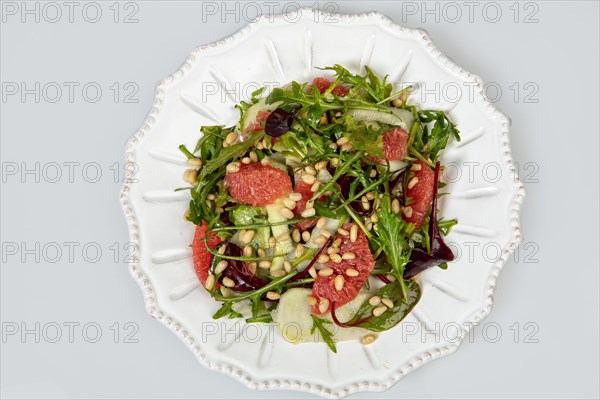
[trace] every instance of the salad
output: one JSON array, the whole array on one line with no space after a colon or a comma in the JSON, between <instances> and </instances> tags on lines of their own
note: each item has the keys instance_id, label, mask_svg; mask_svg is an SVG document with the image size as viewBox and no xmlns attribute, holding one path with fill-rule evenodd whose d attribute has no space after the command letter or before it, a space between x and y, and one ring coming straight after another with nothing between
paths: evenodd
<instances>
[{"instance_id":1,"label":"salad","mask_svg":"<svg viewBox=\"0 0 600 400\"><path fill-rule=\"evenodd\" d=\"M457 220L439 218L437 207L438 189L442 187L439 157L451 137L460 141L458 129L443 111L422 110L409 103L410 87L396 92L386 78L381 79L367 66L365 75L355 75L339 64L321 70L333 72L333 78L317 77L310 83L294 82L265 94L264 88L253 92L251 100L239 102L240 120L235 126L202 126L202 135L194 149L179 146L192 168L185 171L184 179L190 186L176 190L190 190L191 200L185 218L196 225L192 246L194 267L199 280L213 299L221 305L213 318L243 318L249 323L275 323L290 342L323 341L335 352L337 341L359 338L364 345L373 342L378 333L392 328L406 316L420 299L421 291L416 276L427 268L434 267L445 269L455 256L443 240Z\"/></svg>"}]
</instances>

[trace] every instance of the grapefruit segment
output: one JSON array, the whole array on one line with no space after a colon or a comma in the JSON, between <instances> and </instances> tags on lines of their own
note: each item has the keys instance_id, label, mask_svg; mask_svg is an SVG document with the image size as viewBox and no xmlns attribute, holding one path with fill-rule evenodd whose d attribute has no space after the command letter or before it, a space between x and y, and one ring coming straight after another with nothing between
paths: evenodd
<instances>
[{"instance_id":1,"label":"grapefruit segment","mask_svg":"<svg viewBox=\"0 0 600 400\"><path fill-rule=\"evenodd\" d=\"M290 178L285 171L272 166L259 163L252 163L250 164L241 164L238 172L227 172L224 182L224 186L229 192L233 199L239 202L250 205L263 207L272 203L277 199L292 191L292 186Z\"/></svg>"},{"instance_id":2,"label":"grapefruit segment","mask_svg":"<svg viewBox=\"0 0 600 400\"><path fill-rule=\"evenodd\" d=\"M403 219L407 222L415 224L417 228L421 227L424 222L433 199L434 187L437 183L435 182L434 171L424 161L416 161L411 169L414 173L414 176L409 176L406 191L406 197L413 201L404 207L402 214ZM416 165L420 166L415 168Z\"/></svg>"},{"instance_id":3,"label":"grapefruit segment","mask_svg":"<svg viewBox=\"0 0 600 400\"><path fill-rule=\"evenodd\" d=\"M323 94L330 87L333 82L326 78L322 77L318 77L313 80L312 85L316 86L321 94ZM332 91L331 93L338 96L342 97L348 95L348 90L346 86L342 85L337 85Z\"/></svg>"},{"instance_id":4,"label":"grapefruit segment","mask_svg":"<svg viewBox=\"0 0 600 400\"><path fill-rule=\"evenodd\" d=\"M196 274L200 282L204 285L208 276L213 256L207 249L204 240L207 236L209 238L207 243L210 249L214 249L222 240L214 234L209 233L207 234L207 223L203 220L201 225L196 227L195 233L192 245L193 263Z\"/></svg>"},{"instance_id":5,"label":"grapefruit segment","mask_svg":"<svg viewBox=\"0 0 600 400\"><path fill-rule=\"evenodd\" d=\"M317 304L312 307L312 313L319 315L325 313L330 310L333 303L338 307L354 299L367 280L374 266L374 260L369 247L368 240L365 234L359 228L357 237L355 242L350 241L350 236L339 236L342 240L339 249L339 254L343 255L347 253L353 253L354 259L344 259L339 263L329 261L325 264L334 271L333 275L325 277L318 275L313 286L312 294L317 300ZM334 283L336 275L342 275L344 278L344 284L341 290L337 290ZM318 308L321 303L321 299L328 299L328 305L327 310L323 312ZM358 272L357 276L350 276L345 273L349 268ZM350 232L352 224L345 224L344 229Z\"/></svg>"}]
</instances>

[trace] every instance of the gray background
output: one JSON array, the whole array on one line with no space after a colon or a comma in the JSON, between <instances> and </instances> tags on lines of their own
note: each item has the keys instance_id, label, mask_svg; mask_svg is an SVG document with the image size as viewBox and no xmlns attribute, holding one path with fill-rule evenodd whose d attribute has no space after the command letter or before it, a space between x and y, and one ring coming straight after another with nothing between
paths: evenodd
<instances>
[{"instance_id":1,"label":"gray background","mask_svg":"<svg viewBox=\"0 0 600 400\"><path fill-rule=\"evenodd\" d=\"M59 398L295 398L314 396L291 392L254 392L227 376L205 369L173 334L146 314L140 292L123 261L129 234L117 200L122 174L115 178L112 164L123 162L125 142L140 125L150 107L156 82L176 70L195 46L220 39L246 25L244 15L208 16L203 23L202 4L190 2L143 1L131 6L119 5L119 19L136 10L137 23L113 22L112 2L99 2L103 12L100 22L90 24L82 18L80 2L71 24L67 15L54 24L28 15L25 22L7 12L1 27L1 78L5 91L12 83L80 82L72 103L64 98L51 104L52 92L45 93L37 104L31 94L23 100L11 95L1 102L1 159L4 173L16 166L31 168L40 162L40 174L10 175L3 177L1 195L1 232L3 248L1 275L1 317L4 333L15 327L33 329L40 322L39 344L34 334L5 336L1 343L1 393L4 398L54 397ZM496 105L512 118L512 147L528 192L522 215L523 236L527 245L509 262L499 280L494 310L486 322L498 323L503 335L495 344L480 331L454 355L434 362L416 371L387 392L358 394L355 398L449 398L564 397L595 398L599 396L598 198L599 12L598 2L534 2L517 4L520 14L516 23L513 2L498 2L503 14L497 24L485 20L480 2L470 23L465 4L458 2L463 18L453 23L454 13L438 4L439 14L420 15L423 7L434 9L436 3L411 3L420 11L414 16L406 2L329 2L345 13L378 10L405 26L426 28L439 48L464 67L503 89ZM110 85L132 82L139 87L134 103L124 102L123 91L115 102ZM91 104L82 97L80 88L87 82L97 82L104 91L99 101ZM80 330L85 323L96 323L103 331L97 343L86 342L95 335L93 329L84 336ZM85 243L95 243L103 250L99 261L92 263L94 245L88 245L87 261L80 252ZM94 164L82 175L83 164L97 163L103 176L94 184ZM80 323L70 344L64 323ZM66 162L78 162L72 182L68 180ZM22 252L39 244L40 261ZM62 327L62 338L52 344L54 322ZM52 242L61 243L62 257L53 263L54 253ZM64 242L79 242L70 261ZM51 184L56 170L51 163L61 164L62 179ZM128 342L123 334L139 327ZM113 242L121 248L115 263ZM537 22L522 22L532 12ZM513 86L516 82L521 91L515 99ZM47 9L46 19L54 19L54 11ZM516 322L521 333L515 342ZM115 343L116 321L120 334ZM279 13L284 3L274 6Z\"/></svg>"}]
</instances>

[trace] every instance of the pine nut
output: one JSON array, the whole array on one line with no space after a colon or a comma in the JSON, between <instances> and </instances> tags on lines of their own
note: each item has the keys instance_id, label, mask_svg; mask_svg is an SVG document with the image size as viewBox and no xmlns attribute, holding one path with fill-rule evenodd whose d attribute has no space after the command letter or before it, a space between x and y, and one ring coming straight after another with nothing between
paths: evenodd
<instances>
[{"instance_id":1,"label":"pine nut","mask_svg":"<svg viewBox=\"0 0 600 400\"><path fill-rule=\"evenodd\" d=\"M305 172L311 175L316 175L316 169L312 166L309 165L304 168L304 170Z\"/></svg>"},{"instance_id":2,"label":"pine nut","mask_svg":"<svg viewBox=\"0 0 600 400\"><path fill-rule=\"evenodd\" d=\"M281 270L278 270L271 272L271 276L276 278L281 277L286 275L286 273L285 271L280 269Z\"/></svg>"},{"instance_id":3,"label":"pine nut","mask_svg":"<svg viewBox=\"0 0 600 400\"><path fill-rule=\"evenodd\" d=\"M342 257L343 260L352 260L356 258L354 253L350 252L347 252L343 254Z\"/></svg>"},{"instance_id":4,"label":"pine nut","mask_svg":"<svg viewBox=\"0 0 600 400\"><path fill-rule=\"evenodd\" d=\"M258 162L258 157L256 152L252 151L249 154L250 159L254 162Z\"/></svg>"},{"instance_id":5,"label":"pine nut","mask_svg":"<svg viewBox=\"0 0 600 400\"><path fill-rule=\"evenodd\" d=\"M392 100L392 106L397 108L401 107L403 103L402 102L400 99L396 99Z\"/></svg>"},{"instance_id":6,"label":"pine nut","mask_svg":"<svg viewBox=\"0 0 600 400\"><path fill-rule=\"evenodd\" d=\"M318 271L318 275L324 277L332 275L334 273L333 269L329 268L326 268Z\"/></svg>"},{"instance_id":7,"label":"pine nut","mask_svg":"<svg viewBox=\"0 0 600 400\"><path fill-rule=\"evenodd\" d=\"M346 230L342 228L340 228L336 231L341 235L343 236L347 236L349 235L349 231Z\"/></svg>"},{"instance_id":8,"label":"pine nut","mask_svg":"<svg viewBox=\"0 0 600 400\"><path fill-rule=\"evenodd\" d=\"M326 114L323 114L319 121L319 124L322 125L326 124L328 123L327 116Z\"/></svg>"},{"instance_id":9,"label":"pine nut","mask_svg":"<svg viewBox=\"0 0 600 400\"><path fill-rule=\"evenodd\" d=\"M336 143L331 143L327 146L330 148L334 150L336 150L338 147Z\"/></svg>"},{"instance_id":10,"label":"pine nut","mask_svg":"<svg viewBox=\"0 0 600 400\"><path fill-rule=\"evenodd\" d=\"M403 215L404 214L407 218L411 218L412 216L413 210L411 206L406 206L402 208Z\"/></svg>"},{"instance_id":11,"label":"pine nut","mask_svg":"<svg viewBox=\"0 0 600 400\"><path fill-rule=\"evenodd\" d=\"M243 157L245 158L242 158L241 162L244 164L249 164L253 161L248 157Z\"/></svg>"},{"instance_id":12,"label":"pine nut","mask_svg":"<svg viewBox=\"0 0 600 400\"><path fill-rule=\"evenodd\" d=\"M231 279L228 277L224 277L222 281L222 284L226 287L231 288L235 286L235 282Z\"/></svg>"},{"instance_id":13,"label":"pine nut","mask_svg":"<svg viewBox=\"0 0 600 400\"><path fill-rule=\"evenodd\" d=\"M340 255L336 253L332 254L330 256L331 261L333 261L335 263L341 263L342 259Z\"/></svg>"},{"instance_id":14,"label":"pine nut","mask_svg":"<svg viewBox=\"0 0 600 400\"><path fill-rule=\"evenodd\" d=\"M343 289L345 281L344 276L340 274L341 275L337 275L334 280L334 286L336 290L336 291L340 291Z\"/></svg>"},{"instance_id":15,"label":"pine nut","mask_svg":"<svg viewBox=\"0 0 600 400\"><path fill-rule=\"evenodd\" d=\"M266 294L266 298L270 300L276 300L280 299L281 295L278 293L274 291L268 291Z\"/></svg>"},{"instance_id":16,"label":"pine nut","mask_svg":"<svg viewBox=\"0 0 600 400\"><path fill-rule=\"evenodd\" d=\"M365 194L366 199L370 201L375 199L375 194L373 192L369 192Z\"/></svg>"},{"instance_id":17,"label":"pine nut","mask_svg":"<svg viewBox=\"0 0 600 400\"><path fill-rule=\"evenodd\" d=\"M328 161L327 160L323 160L315 164L315 169L317 170L321 170L325 169L328 163Z\"/></svg>"},{"instance_id":18,"label":"pine nut","mask_svg":"<svg viewBox=\"0 0 600 400\"><path fill-rule=\"evenodd\" d=\"M290 262L286 260L285 262L284 260L284 269L286 272L287 273L291 272L292 267Z\"/></svg>"},{"instance_id":19,"label":"pine nut","mask_svg":"<svg viewBox=\"0 0 600 400\"><path fill-rule=\"evenodd\" d=\"M296 227L292 232L292 239L296 242L300 242L301 238L301 236L300 232Z\"/></svg>"},{"instance_id":20,"label":"pine nut","mask_svg":"<svg viewBox=\"0 0 600 400\"><path fill-rule=\"evenodd\" d=\"M311 277L315 279L317 278L317 273L314 267L311 267L308 272Z\"/></svg>"},{"instance_id":21,"label":"pine nut","mask_svg":"<svg viewBox=\"0 0 600 400\"><path fill-rule=\"evenodd\" d=\"M319 309L320 313L324 313L328 310L329 306L329 300L324 298L320 300L319 305Z\"/></svg>"},{"instance_id":22,"label":"pine nut","mask_svg":"<svg viewBox=\"0 0 600 400\"><path fill-rule=\"evenodd\" d=\"M332 235L332 234L329 230L325 229L321 229L320 232L320 234L327 238L331 237Z\"/></svg>"},{"instance_id":23,"label":"pine nut","mask_svg":"<svg viewBox=\"0 0 600 400\"><path fill-rule=\"evenodd\" d=\"M384 305L391 309L392 308L394 307L394 304L392 300L388 298L382 298L381 301Z\"/></svg>"},{"instance_id":24,"label":"pine nut","mask_svg":"<svg viewBox=\"0 0 600 400\"><path fill-rule=\"evenodd\" d=\"M365 223L365 226L368 231L371 231L373 227L373 223L369 220L368 219Z\"/></svg>"},{"instance_id":25,"label":"pine nut","mask_svg":"<svg viewBox=\"0 0 600 400\"><path fill-rule=\"evenodd\" d=\"M316 210L313 208L306 208L301 214L302 217L306 218L314 216L316 214Z\"/></svg>"},{"instance_id":26,"label":"pine nut","mask_svg":"<svg viewBox=\"0 0 600 400\"><path fill-rule=\"evenodd\" d=\"M305 248L302 244L298 244L295 250L295 256L298 257L302 256L304 254Z\"/></svg>"},{"instance_id":27,"label":"pine nut","mask_svg":"<svg viewBox=\"0 0 600 400\"><path fill-rule=\"evenodd\" d=\"M207 200L211 200L212 201L216 200L216 196L214 194L211 194L207 195Z\"/></svg>"},{"instance_id":28,"label":"pine nut","mask_svg":"<svg viewBox=\"0 0 600 400\"><path fill-rule=\"evenodd\" d=\"M355 242L356 242L358 234L358 226L355 224L353 224L350 230L350 241L354 243Z\"/></svg>"},{"instance_id":29,"label":"pine nut","mask_svg":"<svg viewBox=\"0 0 600 400\"><path fill-rule=\"evenodd\" d=\"M296 202L301 200L302 199L302 195L299 193L293 192L288 195L288 197L289 199Z\"/></svg>"},{"instance_id":30,"label":"pine nut","mask_svg":"<svg viewBox=\"0 0 600 400\"><path fill-rule=\"evenodd\" d=\"M373 316L377 317L381 315L389 309L385 306L380 306L374 309L373 310Z\"/></svg>"},{"instance_id":31,"label":"pine nut","mask_svg":"<svg viewBox=\"0 0 600 400\"><path fill-rule=\"evenodd\" d=\"M245 243L250 243L252 240L254 236L255 232L254 230L249 230L244 234L242 242L243 241Z\"/></svg>"},{"instance_id":32,"label":"pine nut","mask_svg":"<svg viewBox=\"0 0 600 400\"><path fill-rule=\"evenodd\" d=\"M328 239L325 237L321 235L315 239L314 242L316 244L324 244L326 243Z\"/></svg>"},{"instance_id":33,"label":"pine nut","mask_svg":"<svg viewBox=\"0 0 600 400\"><path fill-rule=\"evenodd\" d=\"M311 192L317 192L319 188L320 184L320 183L321 182L317 181L311 186L311 189L310 187Z\"/></svg>"},{"instance_id":34,"label":"pine nut","mask_svg":"<svg viewBox=\"0 0 600 400\"><path fill-rule=\"evenodd\" d=\"M213 274L209 274L207 278L205 283L205 287L207 290L211 290L214 288L216 280L215 276Z\"/></svg>"},{"instance_id":35,"label":"pine nut","mask_svg":"<svg viewBox=\"0 0 600 400\"><path fill-rule=\"evenodd\" d=\"M338 146L342 146L348 143L349 142L348 138L344 137L340 137L336 142L336 143Z\"/></svg>"},{"instance_id":36,"label":"pine nut","mask_svg":"<svg viewBox=\"0 0 600 400\"><path fill-rule=\"evenodd\" d=\"M392 201L392 213L397 214L400 212L400 200L396 199L395 199L393 200Z\"/></svg>"},{"instance_id":37,"label":"pine nut","mask_svg":"<svg viewBox=\"0 0 600 400\"><path fill-rule=\"evenodd\" d=\"M350 269L346 269L345 274L350 277L355 277L359 275L359 272L356 270L352 268L348 268Z\"/></svg>"},{"instance_id":38,"label":"pine nut","mask_svg":"<svg viewBox=\"0 0 600 400\"><path fill-rule=\"evenodd\" d=\"M285 218L288 219L292 219L294 218L294 214L290 209L286 208L282 208L280 211L280 215Z\"/></svg>"},{"instance_id":39,"label":"pine nut","mask_svg":"<svg viewBox=\"0 0 600 400\"><path fill-rule=\"evenodd\" d=\"M330 259L328 255L326 254L321 254L318 259L317 261L322 264L323 264L327 263Z\"/></svg>"},{"instance_id":40,"label":"pine nut","mask_svg":"<svg viewBox=\"0 0 600 400\"><path fill-rule=\"evenodd\" d=\"M342 151L350 151L352 149L352 145L349 143L347 143L341 146Z\"/></svg>"},{"instance_id":41,"label":"pine nut","mask_svg":"<svg viewBox=\"0 0 600 400\"><path fill-rule=\"evenodd\" d=\"M271 262L267 260L263 260L258 263L258 267L262 269L270 269L271 266Z\"/></svg>"},{"instance_id":42,"label":"pine nut","mask_svg":"<svg viewBox=\"0 0 600 400\"><path fill-rule=\"evenodd\" d=\"M257 267L257 263L255 262L250 262L246 264L247 269L253 274L256 274Z\"/></svg>"},{"instance_id":43,"label":"pine nut","mask_svg":"<svg viewBox=\"0 0 600 400\"><path fill-rule=\"evenodd\" d=\"M316 227L321 228L326 225L327 221L326 217L320 217L317 222Z\"/></svg>"},{"instance_id":44,"label":"pine nut","mask_svg":"<svg viewBox=\"0 0 600 400\"><path fill-rule=\"evenodd\" d=\"M407 189L413 189L419 181L418 177L414 177L410 179L407 185Z\"/></svg>"},{"instance_id":45,"label":"pine nut","mask_svg":"<svg viewBox=\"0 0 600 400\"><path fill-rule=\"evenodd\" d=\"M301 180L305 183L311 185L315 183L316 181L316 179L314 175L306 174L304 174L301 176Z\"/></svg>"},{"instance_id":46,"label":"pine nut","mask_svg":"<svg viewBox=\"0 0 600 400\"><path fill-rule=\"evenodd\" d=\"M370 172L369 176L372 178L376 177L377 175L377 171L374 167Z\"/></svg>"},{"instance_id":47,"label":"pine nut","mask_svg":"<svg viewBox=\"0 0 600 400\"><path fill-rule=\"evenodd\" d=\"M258 266L259 265L255 262L253 261L246 264L246 269L247 267L249 272L250 271L254 276L256 273L256 269Z\"/></svg>"},{"instance_id":48,"label":"pine nut","mask_svg":"<svg viewBox=\"0 0 600 400\"><path fill-rule=\"evenodd\" d=\"M266 257L266 253L264 249L260 248L257 251L258 256L262 258L262 257Z\"/></svg>"},{"instance_id":49,"label":"pine nut","mask_svg":"<svg viewBox=\"0 0 600 400\"><path fill-rule=\"evenodd\" d=\"M234 143L237 140L238 136L236 132L231 132L226 136L225 141L226 143L230 145Z\"/></svg>"},{"instance_id":50,"label":"pine nut","mask_svg":"<svg viewBox=\"0 0 600 400\"><path fill-rule=\"evenodd\" d=\"M337 167L339 164L339 159L337 158L332 158L330 161L331 166L333 167Z\"/></svg>"},{"instance_id":51,"label":"pine nut","mask_svg":"<svg viewBox=\"0 0 600 400\"><path fill-rule=\"evenodd\" d=\"M372 306L376 306L380 304L381 302L381 298L378 296L374 296L369 299L369 304Z\"/></svg>"},{"instance_id":52,"label":"pine nut","mask_svg":"<svg viewBox=\"0 0 600 400\"><path fill-rule=\"evenodd\" d=\"M420 171L422 169L422 165L420 164L413 164L410 169L412 171Z\"/></svg>"},{"instance_id":53,"label":"pine nut","mask_svg":"<svg viewBox=\"0 0 600 400\"><path fill-rule=\"evenodd\" d=\"M226 170L227 172L232 173L237 173L239 170L239 163L235 162L227 165Z\"/></svg>"},{"instance_id":54,"label":"pine nut","mask_svg":"<svg viewBox=\"0 0 600 400\"><path fill-rule=\"evenodd\" d=\"M296 207L296 202L288 198L284 198L283 201L284 206L289 209L292 210Z\"/></svg>"},{"instance_id":55,"label":"pine nut","mask_svg":"<svg viewBox=\"0 0 600 400\"><path fill-rule=\"evenodd\" d=\"M340 238L338 238L334 240L332 244L333 247L339 247L341 245L342 239Z\"/></svg>"},{"instance_id":56,"label":"pine nut","mask_svg":"<svg viewBox=\"0 0 600 400\"><path fill-rule=\"evenodd\" d=\"M311 234L309 231L304 231L302 234L302 239L304 242L308 242L310 240Z\"/></svg>"},{"instance_id":57,"label":"pine nut","mask_svg":"<svg viewBox=\"0 0 600 400\"><path fill-rule=\"evenodd\" d=\"M185 182L193 184L196 182L197 182L197 177L198 171L195 169L189 169L185 170L183 178Z\"/></svg>"},{"instance_id":58,"label":"pine nut","mask_svg":"<svg viewBox=\"0 0 600 400\"><path fill-rule=\"evenodd\" d=\"M368 211L370 209L370 205L368 201L364 195L361 202L361 204L362 206L365 211Z\"/></svg>"},{"instance_id":59,"label":"pine nut","mask_svg":"<svg viewBox=\"0 0 600 400\"><path fill-rule=\"evenodd\" d=\"M228 262L224 260L221 260L216 266L214 271L217 275L222 273L228 266Z\"/></svg>"},{"instance_id":60,"label":"pine nut","mask_svg":"<svg viewBox=\"0 0 600 400\"><path fill-rule=\"evenodd\" d=\"M379 219L378 214L374 213L373 213L370 218L373 223L379 222L378 221Z\"/></svg>"},{"instance_id":61,"label":"pine nut","mask_svg":"<svg viewBox=\"0 0 600 400\"><path fill-rule=\"evenodd\" d=\"M307 297L309 305L313 306L317 304L317 298L312 295L308 295Z\"/></svg>"},{"instance_id":62,"label":"pine nut","mask_svg":"<svg viewBox=\"0 0 600 400\"><path fill-rule=\"evenodd\" d=\"M198 167L198 168L202 166L202 160L197 158L190 158L192 159L187 159L187 164L193 166Z\"/></svg>"},{"instance_id":63,"label":"pine nut","mask_svg":"<svg viewBox=\"0 0 600 400\"><path fill-rule=\"evenodd\" d=\"M327 254L329 255L339 253L340 249L338 248L340 247L332 246L327 249Z\"/></svg>"},{"instance_id":64,"label":"pine nut","mask_svg":"<svg viewBox=\"0 0 600 400\"><path fill-rule=\"evenodd\" d=\"M361 342L363 345L367 345L372 343L376 340L376 336L372 334L367 334L361 338Z\"/></svg>"}]
</instances>

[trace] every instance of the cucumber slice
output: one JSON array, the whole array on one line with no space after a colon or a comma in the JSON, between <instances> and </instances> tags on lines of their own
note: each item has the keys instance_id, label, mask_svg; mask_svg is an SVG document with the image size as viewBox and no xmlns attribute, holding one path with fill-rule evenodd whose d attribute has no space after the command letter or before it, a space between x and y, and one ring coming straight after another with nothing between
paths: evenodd
<instances>
[{"instance_id":1,"label":"cucumber slice","mask_svg":"<svg viewBox=\"0 0 600 400\"><path fill-rule=\"evenodd\" d=\"M378 122L390 125L398 126L408 131L412 125L413 121L413 117L411 112L406 110L394 108L390 108L389 112L372 110L349 110L348 113L350 115L357 121L374 122Z\"/></svg>"},{"instance_id":2,"label":"cucumber slice","mask_svg":"<svg viewBox=\"0 0 600 400\"><path fill-rule=\"evenodd\" d=\"M278 240L273 251L273 255L281 255L272 259L271 272L282 269L285 260L285 256L294 248L291 240L289 237L289 225L281 224L279 225L272 225L271 228L272 235L276 238L288 232L288 239L284 240ZM267 212L267 216L269 223L273 224L278 223L285 222L287 219L281 215L281 211L284 207L282 199L279 199L271 205L266 206Z\"/></svg>"},{"instance_id":3,"label":"cucumber slice","mask_svg":"<svg viewBox=\"0 0 600 400\"><path fill-rule=\"evenodd\" d=\"M314 335L310 333L312 325L311 308L308 302L307 296L311 294L311 290L304 288L294 288L287 291L281 296L277 309L272 312L273 319L283 336L291 343L310 342L322 342L322 338L315 331ZM356 298L344 305L336 309L336 315L342 322L351 319L356 313L363 302L372 295L366 291L360 291ZM373 333L363 328L341 328L332 323L328 325L328 329L334 333L334 337L336 341L356 340L367 334ZM331 320L330 314L320 317Z\"/></svg>"}]
</instances>

